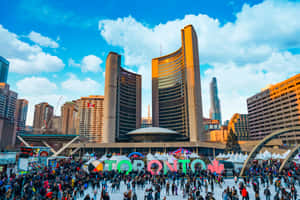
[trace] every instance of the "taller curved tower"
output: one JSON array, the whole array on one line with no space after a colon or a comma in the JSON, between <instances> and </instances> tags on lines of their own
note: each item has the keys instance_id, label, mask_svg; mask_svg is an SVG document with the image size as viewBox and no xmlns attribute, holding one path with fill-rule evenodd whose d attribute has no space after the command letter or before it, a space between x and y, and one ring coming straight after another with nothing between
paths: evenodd
<instances>
[{"instance_id":1,"label":"taller curved tower","mask_svg":"<svg viewBox=\"0 0 300 200\"><path fill-rule=\"evenodd\" d=\"M203 141L205 140L202 115L202 101L201 94L200 71L197 35L192 25L187 25L181 30L182 42L182 46L176 51L167 55L152 59L152 107L153 126L167 128L175 131L185 136L187 140L194 142L197 141Z\"/></svg>"},{"instance_id":2,"label":"taller curved tower","mask_svg":"<svg viewBox=\"0 0 300 200\"><path fill-rule=\"evenodd\" d=\"M140 128L141 124L141 75L130 72L121 67L121 57L118 53L110 52L108 56L106 61L105 80L105 87L104 110L104 128L103 143L110 143L118 141L124 141L128 140L127 133L138 128Z\"/></svg>"}]
</instances>

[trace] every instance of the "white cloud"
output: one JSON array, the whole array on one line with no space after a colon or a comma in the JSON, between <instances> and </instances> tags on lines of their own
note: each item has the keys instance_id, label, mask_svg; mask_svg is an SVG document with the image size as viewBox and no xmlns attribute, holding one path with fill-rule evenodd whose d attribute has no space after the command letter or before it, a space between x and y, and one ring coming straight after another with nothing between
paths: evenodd
<instances>
[{"instance_id":1,"label":"white cloud","mask_svg":"<svg viewBox=\"0 0 300 200\"><path fill-rule=\"evenodd\" d=\"M54 111L56 115L60 115L60 108L63 103L68 99L65 95L60 95L58 89L57 85L46 78L42 77L36 77L32 76L34 77L27 77L21 80L16 83L17 89L18 94L19 92L19 98L24 98L28 100L29 102L29 107L27 116L27 120L26 124L28 125L32 125L33 121L34 113L34 106L39 103L43 102L47 102L54 107Z\"/></svg>"},{"instance_id":2,"label":"white cloud","mask_svg":"<svg viewBox=\"0 0 300 200\"><path fill-rule=\"evenodd\" d=\"M31 125L33 124L34 112L34 106L42 102L46 102L53 106L54 108L54 114L59 116L61 113L61 107L68 99L66 96L52 93L53 94L36 95L31 96L33 95L26 96L28 95L22 95L21 98L25 98L25 99L29 100L28 111L26 123L27 125Z\"/></svg>"},{"instance_id":3,"label":"white cloud","mask_svg":"<svg viewBox=\"0 0 300 200\"><path fill-rule=\"evenodd\" d=\"M29 39L34 42L42 46L47 47L54 48L58 48L59 46L59 44L55 41L48 37L44 36L41 35L41 34L34 31L31 31L29 35L28 36Z\"/></svg>"},{"instance_id":4,"label":"white cloud","mask_svg":"<svg viewBox=\"0 0 300 200\"><path fill-rule=\"evenodd\" d=\"M71 58L68 60L68 64L69 66L80 67L80 64L75 62L75 60Z\"/></svg>"},{"instance_id":5,"label":"white cloud","mask_svg":"<svg viewBox=\"0 0 300 200\"><path fill-rule=\"evenodd\" d=\"M10 71L25 74L43 72L56 72L61 70L64 66L63 62L58 57L50 55L50 54L42 52L41 52L37 54L30 55L26 60L17 58L12 58L8 59L10 62Z\"/></svg>"},{"instance_id":6,"label":"white cloud","mask_svg":"<svg viewBox=\"0 0 300 200\"><path fill-rule=\"evenodd\" d=\"M219 95L221 102L221 108L223 120L229 119L235 113L247 113L246 99L261 91L261 89L270 84L274 84L282 81L300 72L299 67L300 59L300 55L293 55L290 53L287 52L283 53L273 53L266 61L256 64L247 64L240 66L232 62L224 64L225 63L214 63L212 68L205 71L204 79L202 79L202 90L204 95L203 97L204 113L209 113L209 83L212 77L217 77L217 80Z\"/></svg>"},{"instance_id":7,"label":"white cloud","mask_svg":"<svg viewBox=\"0 0 300 200\"><path fill-rule=\"evenodd\" d=\"M82 72L97 72L101 71L101 67L100 66L103 62L100 58L94 55L90 55L83 57L80 64L75 62L71 57L68 62L69 66L80 67Z\"/></svg>"},{"instance_id":8,"label":"white cloud","mask_svg":"<svg viewBox=\"0 0 300 200\"><path fill-rule=\"evenodd\" d=\"M204 73L205 75L202 87L204 89L209 82L205 79L212 74L216 74L220 87L219 92L222 101L223 119L230 118L232 113L242 111L246 111L245 98L251 96L259 91L259 89L271 82L283 80L289 76L300 72L295 69L297 69L298 55L290 54L287 50L291 48L300 48L300 20L294 20L300 18L300 3L296 2L276 1L268 0L251 7L245 3L241 11L236 14L236 20L221 25L218 19L215 19L203 14L193 15L187 15L182 19L178 19L162 24L157 25L152 28L139 22L130 16L113 20L108 19L99 21L99 30L103 38L111 45L120 47L124 53L125 65L140 67L137 72L142 73L143 79L143 89L148 91L151 87L151 59L160 55L160 49L163 55L170 53L178 49L181 45L181 34L180 30L187 24L192 24L196 31L198 38L200 61L201 64L208 64L215 67ZM205 112L208 117L209 102L205 100L203 105ZM208 99L209 95L207 90L203 90L203 97ZM257 80L257 77L270 77L263 80ZM288 72L282 74L283 69ZM228 73L222 71L228 69ZM230 100L231 96L235 100ZM232 81L237 83L231 84Z\"/></svg>"},{"instance_id":9,"label":"white cloud","mask_svg":"<svg viewBox=\"0 0 300 200\"><path fill-rule=\"evenodd\" d=\"M98 57L94 55L87 55L89 56L85 56L82 61L81 66L83 72L87 72L89 71L93 72L97 72L101 70L100 65L103 61Z\"/></svg>"},{"instance_id":10,"label":"white cloud","mask_svg":"<svg viewBox=\"0 0 300 200\"><path fill-rule=\"evenodd\" d=\"M101 91L100 84L97 82L89 78L87 78L83 80L79 80L74 74L70 74L70 78L62 83L62 88L69 91L74 92L76 92L78 95L83 96L87 95L96 94L100 92Z\"/></svg>"},{"instance_id":11,"label":"white cloud","mask_svg":"<svg viewBox=\"0 0 300 200\"><path fill-rule=\"evenodd\" d=\"M44 77L35 77L37 76L27 77L18 81L16 84L18 95L19 93L19 98L26 98L29 102L29 107L26 124L32 125L34 113L34 106L39 103L43 102L47 102L54 107L55 115L60 115L60 109L63 104L67 101L75 100L83 96L103 94L103 89L100 84L90 78L86 78L83 80L78 79L74 74L70 74L68 79L60 84L56 85L55 83Z\"/></svg>"},{"instance_id":12,"label":"white cloud","mask_svg":"<svg viewBox=\"0 0 300 200\"><path fill-rule=\"evenodd\" d=\"M16 34L10 32L1 25L0 26L0 55L4 57L10 61L10 71L18 73L27 74L31 74L43 72L54 72L59 71L64 68L64 64L61 59L56 56L51 55L43 51L39 46L35 45L30 45L27 43L20 40Z\"/></svg>"},{"instance_id":13,"label":"white cloud","mask_svg":"<svg viewBox=\"0 0 300 200\"><path fill-rule=\"evenodd\" d=\"M250 8L246 3L242 8L241 12L237 13L237 20L233 23L227 23L222 27L219 21L203 14L195 15L186 15L183 19L179 19L162 24L157 25L153 28L149 28L136 20L131 16L114 20L103 20L99 21L99 29L103 38L110 44L122 47L124 51L126 65L139 65L146 62L150 63L149 59L160 56L160 45L164 55L179 48L181 44L180 31L186 24L193 24L198 36L200 54L202 63L235 61L244 63L249 62L257 62L265 60L275 50L285 48L300 47L300 21L295 19L300 18L300 3L292 2L288 3L279 1L266 1Z\"/></svg>"},{"instance_id":14,"label":"white cloud","mask_svg":"<svg viewBox=\"0 0 300 200\"><path fill-rule=\"evenodd\" d=\"M53 92L53 91L57 89L57 87L55 83L50 82L47 78L39 77L27 77L17 82L16 84L18 91L19 92L20 92L24 95L32 95L37 94L41 95L42 94L48 94Z\"/></svg>"}]
</instances>

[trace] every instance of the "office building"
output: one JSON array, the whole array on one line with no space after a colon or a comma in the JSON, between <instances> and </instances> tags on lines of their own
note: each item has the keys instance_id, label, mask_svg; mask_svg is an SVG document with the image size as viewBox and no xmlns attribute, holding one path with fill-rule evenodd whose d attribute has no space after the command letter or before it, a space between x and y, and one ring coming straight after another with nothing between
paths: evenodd
<instances>
[{"instance_id":1,"label":"office building","mask_svg":"<svg viewBox=\"0 0 300 200\"><path fill-rule=\"evenodd\" d=\"M7 83L8 72L9 68L9 63L6 59L1 56L0 57L0 83Z\"/></svg>"},{"instance_id":2,"label":"office building","mask_svg":"<svg viewBox=\"0 0 300 200\"><path fill-rule=\"evenodd\" d=\"M221 126L221 128L220 129L212 130L209 132L210 138L210 142L218 142L225 143L227 140L228 134L229 136L229 131L227 126Z\"/></svg>"},{"instance_id":3,"label":"office building","mask_svg":"<svg viewBox=\"0 0 300 200\"><path fill-rule=\"evenodd\" d=\"M152 122L154 127L160 127L172 130L184 136L188 140L192 142L206 140L204 130L202 115L202 102L200 76L200 68L198 50L198 42L196 33L192 25L189 25L184 27L181 31L182 46L176 51L167 55L152 59Z\"/></svg>"},{"instance_id":4,"label":"office building","mask_svg":"<svg viewBox=\"0 0 300 200\"><path fill-rule=\"evenodd\" d=\"M231 129L233 132L237 137L237 138L239 141L244 140L248 140L249 133L248 120L248 116L247 114L243 114L235 113L230 120L228 124L228 128L229 132Z\"/></svg>"},{"instance_id":5,"label":"office building","mask_svg":"<svg viewBox=\"0 0 300 200\"><path fill-rule=\"evenodd\" d=\"M27 114L28 108L28 101L25 99L18 99L16 103L15 119L16 123L16 134L23 134L25 133L26 123Z\"/></svg>"},{"instance_id":6,"label":"office building","mask_svg":"<svg viewBox=\"0 0 300 200\"><path fill-rule=\"evenodd\" d=\"M99 143L103 142L103 136L104 104L104 96L96 95L92 95L87 97L81 97L78 101L77 99L79 113L78 111L78 120L76 124L77 135L78 134L84 136L88 138L89 142L94 142Z\"/></svg>"},{"instance_id":7,"label":"office building","mask_svg":"<svg viewBox=\"0 0 300 200\"><path fill-rule=\"evenodd\" d=\"M229 120L225 120L223 125L226 126L228 126L229 122Z\"/></svg>"},{"instance_id":8,"label":"office building","mask_svg":"<svg viewBox=\"0 0 300 200\"><path fill-rule=\"evenodd\" d=\"M210 105L211 103L210 112L210 119L218 120L220 123L221 124L222 124L221 113L220 105L220 101L218 95L217 81L216 77L213 77L211 82L210 85Z\"/></svg>"},{"instance_id":9,"label":"office building","mask_svg":"<svg viewBox=\"0 0 300 200\"><path fill-rule=\"evenodd\" d=\"M250 138L255 140L262 139L266 136L278 130L285 128L295 127L300 125L300 73L290 78L274 85L270 85L259 93L247 99L248 115L249 134ZM288 143L300 143L300 133L291 133L281 137L282 139Z\"/></svg>"},{"instance_id":10,"label":"office building","mask_svg":"<svg viewBox=\"0 0 300 200\"><path fill-rule=\"evenodd\" d=\"M50 127L50 123L53 116L53 110L54 112L53 106L52 106L45 102L42 102L42 103L35 105L34 117L33 126L34 132L38 133L42 130L48 129Z\"/></svg>"},{"instance_id":11,"label":"office building","mask_svg":"<svg viewBox=\"0 0 300 200\"><path fill-rule=\"evenodd\" d=\"M11 147L14 146L15 142L16 135L15 122L15 116L17 97L17 93L10 90L9 85L5 83L0 83L0 148L3 149L7 147Z\"/></svg>"},{"instance_id":12,"label":"office building","mask_svg":"<svg viewBox=\"0 0 300 200\"><path fill-rule=\"evenodd\" d=\"M205 131L206 132L208 131L220 129L221 127L219 120L204 118L203 119L203 123Z\"/></svg>"},{"instance_id":13,"label":"office building","mask_svg":"<svg viewBox=\"0 0 300 200\"><path fill-rule=\"evenodd\" d=\"M104 119L104 142L107 143L119 141L128 141L129 138L127 134L131 131L141 127L141 75L128 71L121 67L121 56L114 52L110 52L106 60L105 82Z\"/></svg>"},{"instance_id":14,"label":"office building","mask_svg":"<svg viewBox=\"0 0 300 200\"><path fill-rule=\"evenodd\" d=\"M61 107L61 111L62 129L62 134L65 134L72 135L76 134L76 122L78 115L78 106L75 101L71 101L73 102L67 102Z\"/></svg>"},{"instance_id":15,"label":"office building","mask_svg":"<svg viewBox=\"0 0 300 200\"><path fill-rule=\"evenodd\" d=\"M49 127L47 131L51 132L49 133L62 134L62 120L60 116L53 116L51 119Z\"/></svg>"}]
</instances>

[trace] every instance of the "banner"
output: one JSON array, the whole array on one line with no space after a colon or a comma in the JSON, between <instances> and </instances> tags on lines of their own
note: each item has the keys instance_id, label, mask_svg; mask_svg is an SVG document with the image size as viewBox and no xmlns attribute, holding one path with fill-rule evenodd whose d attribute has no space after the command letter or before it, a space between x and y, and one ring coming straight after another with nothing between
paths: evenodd
<instances>
[{"instance_id":1,"label":"banner","mask_svg":"<svg viewBox=\"0 0 300 200\"><path fill-rule=\"evenodd\" d=\"M13 164L17 163L16 162L16 152L1 152L0 155L0 165Z\"/></svg>"}]
</instances>

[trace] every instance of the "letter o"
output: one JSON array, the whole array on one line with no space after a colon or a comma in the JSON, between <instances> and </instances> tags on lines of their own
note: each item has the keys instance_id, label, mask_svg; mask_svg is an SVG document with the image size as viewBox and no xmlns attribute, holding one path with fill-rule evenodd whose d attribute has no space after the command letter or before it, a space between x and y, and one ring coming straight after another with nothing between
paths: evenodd
<instances>
[{"instance_id":1,"label":"letter o","mask_svg":"<svg viewBox=\"0 0 300 200\"><path fill-rule=\"evenodd\" d=\"M132 169L132 165L130 161L126 160L122 160L118 163L117 168L118 172L120 173L122 171L121 167L123 164L127 164L129 168L125 174L128 175L130 171L131 173Z\"/></svg>"},{"instance_id":2,"label":"letter o","mask_svg":"<svg viewBox=\"0 0 300 200\"><path fill-rule=\"evenodd\" d=\"M148 163L147 167L147 171L151 173L151 175L158 175L162 168L162 164L157 160L152 160ZM151 167L153 164L157 164L158 166L158 170L156 172L152 171Z\"/></svg>"},{"instance_id":3,"label":"letter o","mask_svg":"<svg viewBox=\"0 0 300 200\"><path fill-rule=\"evenodd\" d=\"M202 169L205 170L206 170L206 165L204 161L199 159L195 159L197 160L192 161L191 165L191 169L194 174L195 172L195 166L198 162L199 163L202 165Z\"/></svg>"}]
</instances>

